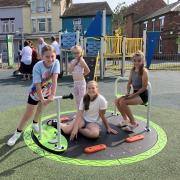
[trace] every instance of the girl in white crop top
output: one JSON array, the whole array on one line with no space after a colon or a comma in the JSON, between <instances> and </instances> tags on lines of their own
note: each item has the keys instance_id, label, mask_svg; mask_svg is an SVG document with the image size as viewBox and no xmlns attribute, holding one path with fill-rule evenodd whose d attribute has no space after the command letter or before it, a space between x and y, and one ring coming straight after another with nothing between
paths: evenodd
<instances>
[{"instance_id":1,"label":"girl in white crop top","mask_svg":"<svg viewBox=\"0 0 180 180\"><path fill-rule=\"evenodd\" d=\"M82 50L81 46L76 45L71 48L71 50L75 58L76 59L73 59L69 65L69 72L72 73L73 78L74 82L74 94L76 102L77 110L78 110L80 103L80 102L82 98L86 92L86 82L84 76L86 76L90 71L88 66L82 56L83 52L83 48Z\"/></svg>"},{"instance_id":2,"label":"girl in white crop top","mask_svg":"<svg viewBox=\"0 0 180 180\"><path fill-rule=\"evenodd\" d=\"M93 81L89 81L87 85L87 92L82 99L80 105L75 121L70 124L66 123L68 124L62 123L61 127L64 133L70 135L70 140L72 140L77 137L78 132L82 134L83 136L94 139L94 138L98 138L100 134L100 130L99 119L101 119L106 128L107 132L113 134L117 134L118 132L110 127L110 126L106 117L105 118L105 114L107 107L107 102L105 98L98 92L98 87L97 82Z\"/></svg>"}]
</instances>

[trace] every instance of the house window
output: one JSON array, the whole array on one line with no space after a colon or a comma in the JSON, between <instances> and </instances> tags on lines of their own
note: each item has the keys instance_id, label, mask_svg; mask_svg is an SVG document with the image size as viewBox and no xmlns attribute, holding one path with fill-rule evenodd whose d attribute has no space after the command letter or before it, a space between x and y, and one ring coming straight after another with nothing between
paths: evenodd
<instances>
[{"instance_id":1,"label":"house window","mask_svg":"<svg viewBox=\"0 0 180 180\"><path fill-rule=\"evenodd\" d=\"M73 25L81 25L81 19L79 18L73 20Z\"/></svg>"},{"instance_id":2,"label":"house window","mask_svg":"<svg viewBox=\"0 0 180 180\"><path fill-rule=\"evenodd\" d=\"M31 12L34 13L36 12L36 2L37 1L33 0L31 2Z\"/></svg>"},{"instance_id":3,"label":"house window","mask_svg":"<svg viewBox=\"0 0 180 180\"><path fill-rule=\"evenodd\" d=\"M38 19L38 24L39 32L45 32L46 28L45 29L46 23L45 18L41 18L43 19Z\"/></svg>"},{"instance_id":4,"label":"house window","mask_svg":"<svg viewBox=\"0 0 180 180\"><path fill-rule=\"evenodd\" d=\"M147 30L148 22L149 21L145 21L144 24L144 30Z\"/></svg>"},{"instance_id":5,"label":"house window","mask_svg":"<svg viewBox=\"0 0 180 180\"><path fill-rule=\"evenodd\" d=\"M9 33L9 21L7 20L3 21L2 22L2 32L5 33Z\"/></svg>"},{"instance_id":6,"label":"house window","mask_svg":"<svg viewBox=\"0 0 180 180\"><path fill-rule=\"evenodd\" d=\"M15 25L14 20L11 20L11 32L14 33L15 31Z\"/></svg>"},{"instance_id":7,"label":"house window","mask_svg":"<svg viewBox=\"0 0 180 180\"><path fill-rule=\"evenodd\" d=\"M160 32L163 31L164 25L164 18L166 17L163 16L159 18L160 20Z\"/></svg>"},{"instance_id":8,"label":"house window","mask_svg":"<svg viewBox=\"0 0 180 180\"><path fill-rule=\"evenodd\" d=\"M155 19L152 19L152 31L155 31Z\"/></svg>"},{"instance_id":9,"label":"house window","mask_svg":"<svg viewBox=\"0 0 180 180\"><path fill-rule=\"evenodd\" d=\"M36 23L36 19L32 19L32 33L33 33L37 32Z\"/></svg>"},{"instance_id":10,"label":"house window","mask_svg":"<svg viewBox=\"0 0 180 180\"><path fill-rule=\"evenodd\" d=\"M47 18L48 31L48 32L52 32L52 19L51 18Z\"/></svg>"},{"instance_id":11,"label":"house window","mask_svg":"<svg viewBox=\"0 0 180 180\"><path fill-rule=\"evenodd\" d=\"M49 12L53 9L52 8L51 0L47 0L47 12Z\"/></svg>"},{"instance_id":12,"label":"house window","mask_svg":"<svg viewBox=\"0 0 180 180\"><path fill-rule=\"evenodd\" d=\"M45 0L39 0L37 3L37 11L40 12L45 12L46 7L45 4Z\"/></svg>"},{"instance_id":13,"label":"house window","mask_svg":"<svg viewBox=\"0 0 180 180\"><path fill-rule=\"evenodd\" d=\"M74 27L74 31L79 30L81 32L82 29L81 20L80 18L76 18L78 19L74 19L73 22Z\"/></svg>"}]
</instances>

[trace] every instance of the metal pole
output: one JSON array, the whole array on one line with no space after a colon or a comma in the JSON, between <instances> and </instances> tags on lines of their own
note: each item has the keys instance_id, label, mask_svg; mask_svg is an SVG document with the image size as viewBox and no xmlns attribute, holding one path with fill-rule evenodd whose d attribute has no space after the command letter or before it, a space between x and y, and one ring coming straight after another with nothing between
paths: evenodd
<instances>
[{"instance_id":1,"label":"metal pole","mask_svg":"<svg viewBox=\"0 0 180 180\"><path fill-rule=\"evenodd\" d=\"M58 98L56 102L57 102L57 147L55 148L60 149L64 148L61 146L61 134L60 119L60 99Z\"/></svg>"},{"instance_id":2,"label":"metal pole","mask_svg":"<svg viewBox=\"0 0 180 180\"><path fill-rule=\"evenodd\" d=\"M152 87L150 82L148 82L148 99L147 114L147 120L146 131L150 131L150 117L151 107L152 93Z\"/></svg>"},{"instance_id":3,"label":"metal pole","mask_svg":"<svg viewBox=\"0 0 180 180\"><path fill-rule=\"evenodd\" d=\"M145 29L143 32L143 51L145 58L146 56L146 49L147 35L147 31Z\"/></svg>"},{"instance_id":4,"label":"metal pole","mask_svg":"<svg viewBox=\"0 0 180 180\"><path fill-rule=\"evenodd\" d=\"M121 68L121 76L124 77L125 73L125 65L126 51L126 36L123 36L123 40L122 44L123 42L122 47L122 52L123 54Z\"/></svg>"},{"instance_id":5,"label":"metal pole","mask_svg":"<svg viewBox=\"0 0 180 180\"><path fill-rule=\"evenodd\" d=\"M80 35L80 31L78 29L76 32L76 45L79 45Z\"/></svg>"},{"instance_id":6,"label":"metal pole","mask_svg":"<svg viewBox=\"0 0 180 180\"><path fill-rule=\"evenodd\" d=\"M65 58L66 56L65 61L65 67L66 75L68 75L68 52L66 50L66 54Z\"/></svg>"},{"instance_id":7,"label":"metal pole","mask_svg":"<svg viewBox=\"0 0 180 180\"><path fill-rule=\"evenodd\" d=\"M39 126L39 138L41 141L42 137L42 124L41 120L42 112L40 112L38 124Z\"/></svg>"},{"instance_id":8,"label":"metal pole","mask_svg":"<svg viewBox=\"0 0 180 180\"><path fill-rule=\"evenodd\" d=\"M103 80L104 78L104 68L105 70L104 65L105 61L104 63L104 57L105 47L104 38L106 34L106 10L103 10L102 19L102 30L101 45L101 49L100 60L101 58L100 63L100 79Z\"/></svg>"},{"instance_id":9,"label":"metal pole","mask_svg":"<svg viewBox=\"0 0 180 180\"><path fill-rule=\"evenodd\" d=\"M101 49L100 53L101 51L100 56L100 79L103 80L104 78L104 37L101 37Z\"/></svg>"}]
</instances>

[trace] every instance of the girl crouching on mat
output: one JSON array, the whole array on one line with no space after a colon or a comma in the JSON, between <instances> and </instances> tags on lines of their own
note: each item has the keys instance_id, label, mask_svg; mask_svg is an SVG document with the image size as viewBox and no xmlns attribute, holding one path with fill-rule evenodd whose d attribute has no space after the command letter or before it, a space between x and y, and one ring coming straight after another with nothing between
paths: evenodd
<instances>
[{"instance_id":1,"label":"girl crouching on mat","mask_svg":"<svg viewBox=\"0 0 180 180\"><path fill-rule=\"evenodd\" d=\"M125 127L123 129L127 131L133 131L138 125L138 123L136 122L134 117L129 107L129 105L142 105L147 103L148 99L148 92L147 88L148 82L148 72L146 68L144 67L144 63L145 59L144 54L140 51L138 51L133 57L133 63L134 65L132 69L131 70L128 83L127 86L127 94L115 100L115 103L123 118L123 120L120 124L121 127ZM130 94L131 89L131 85L133 88L133 92L134 93Z\"/></svg>"},{"instance_id":2,"label":"girl crouching on mat","mask_svg":"<svg viewBox=\"0 0 180 180\"><path fill-rule=\"evenodd\" d=\"M74 95L75 97L77 110L78 110L80 103L81 100L85 94L86 90L86 82L84 76L86 76L90 71L88 66L83 58L83 50L81 46L76 45L71 48L71 50L74 55L75 59L73 59L69 65L69 72L72 73L73 78L74 82Z\"/></svg>"},{"instance_id":3,"label":"girl crouching on mat","mask_svg":"<svg viewBox=\"0 0 180 180\"><path fill-rule=\"evenodd\" d=\"M56 56L55 49L50 46L51 45L47 45L42 48L42 54L43 60L38 62L34 67L33 70L33 81L29 94L27 103L26 110L21 120L17 129L11 138L9 139L7 143L9 146L13 146L20 137L22 133L22 131L26 123L31 117L34 113L35 112L34 118L32 126L33 130L37 132L39 131L38 121L41 113L42 111L43 106L45 106L49 103L54 100L54 97L56 93L57 81L58 75L60 72L60 67L59 62L60 61L56 60Z\"/></svg>"},{"instance_id":4,"label":"girl crouching on mat","mask_svg":"<svg viewBox=\"0 0 180 180\"><path fill-rule=\"evenodd\" d=\"M90 138L98 138L100 133L100 127L97 121L101 118L106 128L108 133L117 134L117 131L111 128L105 116L105 114L107 107L107 102L103 96L98 93L98 86L96 82L94 81L89 81L87 85L87 92L81 100L78 113L77 114L75 121L71 124L64 124L62 123L61 127L64 133L66 134L70 134L70 140L72 140L77 137L78 132L82 134L84 136Z\"/></svg>"}]
</instances>

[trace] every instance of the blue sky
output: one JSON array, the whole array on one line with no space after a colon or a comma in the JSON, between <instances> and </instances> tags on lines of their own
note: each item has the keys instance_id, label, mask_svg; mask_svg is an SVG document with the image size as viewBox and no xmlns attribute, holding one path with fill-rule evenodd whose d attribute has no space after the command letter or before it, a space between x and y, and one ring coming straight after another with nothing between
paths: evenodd
<instances>
[{"instance_id":1,"label":"blue sky","mask_svg":"<svg viewBox=\"0 0 180 180\"><path fill-rule=\"evenodd\" d=\"M107 1L111 7L113 10L119 2L126 2L127 5L128 3L128 5L138 0L73 0L74 3L79 3L84 2L82 3L89 2L94 2L103 1ZM170 3L176 2L178 0L169 0ZM165 0L166 3L168 0Z\"/></svg>"}]
</instances>

